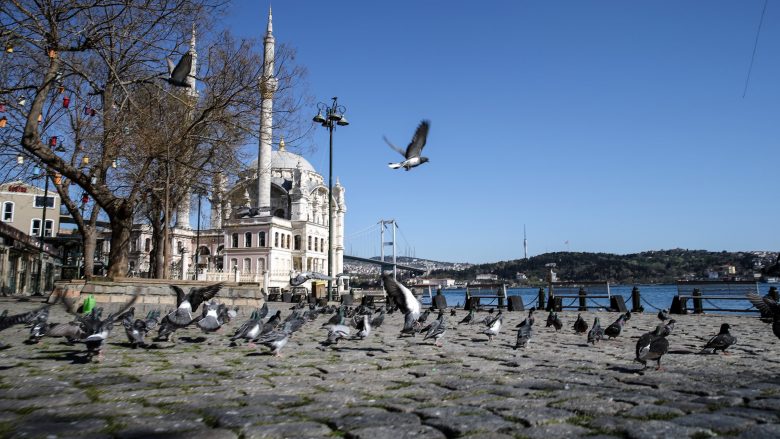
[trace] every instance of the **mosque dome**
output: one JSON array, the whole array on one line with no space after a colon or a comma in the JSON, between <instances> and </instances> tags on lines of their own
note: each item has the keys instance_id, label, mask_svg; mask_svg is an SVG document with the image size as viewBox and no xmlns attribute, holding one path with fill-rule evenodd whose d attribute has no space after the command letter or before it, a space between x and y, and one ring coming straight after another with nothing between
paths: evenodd
<instances>
[{"instance_id":1,"label":"mosque dome","mask_svg":"<svg viewBox=\"0 0 780 439\"><path fill-rule=\"evenodd\" d=\"M296 169L300 165L301 170L304 171L316 172L313 166L303 156L284 150L273 150L271 156L271 165L272 169ZM248 166L247 170L255 170L258 164L255 158Z\"/></svg>"}]
</instances>

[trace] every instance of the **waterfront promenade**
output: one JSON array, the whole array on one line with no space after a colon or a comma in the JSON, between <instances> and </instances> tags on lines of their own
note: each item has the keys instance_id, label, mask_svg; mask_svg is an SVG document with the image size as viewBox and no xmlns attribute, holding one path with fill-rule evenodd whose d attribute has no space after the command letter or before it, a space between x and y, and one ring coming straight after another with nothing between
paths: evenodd
<instances>
[{"instance_id":1,"label":"waterfront promenade","mask_svg":"<svg viewBox=\"0 0 780 439\"><path fill-rule=\"evenodd\" d=\"M654 313L634 314L620 338L589 347L571 328L577 312L560 313L565 326L560 333L544 327L545 313L537 313L534 337L526 350L514 351L515 327L526 313L506 313L501 333L490 345L478 326L455 325L466 312L448 318L449 328L442 349L421 338L398 338L402 317L397 313L387 317L383 326L362 341L343 341L334 347L323 348L325 315L303 327L284 349L281 359L266 354L265 348L228 347L228 335L247 318L250 309L244 311L220 333L205 335L194 329L181 330L178 343L157 343L150 349L129 349L122 325L115 326L103 363L80 363L81 346L70 347L59 339L44 339L39 345L26 345L27 329L18 325L0 333L0 340L12 346L0 352L0 437L181 438L288 438L342 437L380 439L467 437L479 438L606 437L705 437L719 435L756 438L780 437L780 341L772 335L770 326L751 316L716 315L674 316L678 323L669 338L671 352L663 358L664 371L644 370L633 361L636 338L659 323ZM696 355L723 322L729 322L738 341L729 355ZM39 303L2 299L0 307L14 313L38 307ZM590 325L597 314L605 327L617 317L617 313L582 313ZM71 319L61 308L54 306L49 321L62 323ZM280 309L286 317L289 304L271 303L271 310Z\"/></svg>"}]
</instances>

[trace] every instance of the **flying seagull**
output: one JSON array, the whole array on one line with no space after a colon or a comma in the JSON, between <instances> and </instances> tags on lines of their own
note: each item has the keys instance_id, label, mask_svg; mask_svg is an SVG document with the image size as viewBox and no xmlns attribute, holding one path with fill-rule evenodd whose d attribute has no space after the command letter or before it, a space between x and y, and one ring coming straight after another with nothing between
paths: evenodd
<instances>
[{"instance_id":1,"label":"flying seagull","mask_svg":"<svg viewBox=\"0 0 780 439\"><path fill-rule=\"evenodd\" d=\"M180 59L178 63L174 66L173 62L167 58L169 78L165 80L172 85L180 87L189 87L187 80L190 73L193 59L191 53L187 52Z\"/></svg>"},{"instance_id":2,"label":"flying seagull","mask_svg":"<svg viewBox=\"0 0 780 439\"><path fill-rule=\"evenodd\" d=\"M390 169L397 169L403 167L407 171L414 167L418 166L430 160L426 157L421 156L422 150L426 143L428 133L430 125L429 120L423 120L416 129L414 136L412 140L407 147L405 151L394 145L384 136L385 142L393 149L403 155L405 159L397 163L389 163Z\"/></svg>"}]
</instances>

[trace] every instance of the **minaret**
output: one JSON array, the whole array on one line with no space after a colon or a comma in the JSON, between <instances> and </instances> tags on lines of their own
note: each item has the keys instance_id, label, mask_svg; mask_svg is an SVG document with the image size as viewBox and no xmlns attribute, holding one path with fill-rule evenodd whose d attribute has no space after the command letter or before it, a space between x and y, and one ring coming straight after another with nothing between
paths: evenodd
<instances>
[{"instance_id":1,"label":"minaret","mask_svg":"<svg viewBox=\"0 0 780 439\"><path fill-rule=\"evenodd\" d=\"M523 242L524 252L524 258L527 259L528 259L528 250L526 232L526 228L524 224L524 238Z\"/></svg>"},{"instance_id":2,"label":"minaret","mask_svg":"<svg viewBox=\"0 0 780 439\"><path fill-rule=\"evenodd\" d=\"M192 28L192 32L190 45L189 52L192 56L192 62L190 72L186 80L188 87L188 94L192 97L197 98L198 94L196 86L197 62L196 42L195 25L193 24Z\"/></svg>"},{"instance_id":3,"label":"minaret","mask_svg":"<svg viewBox=\"0 0 780 439\"><path fill-rule=\"evenodd\" d=\"M261 105L260 138L258 154L258 167L257 171L258 179L258 194L257 205L261 215L270 215L271 201L271 165L272 121L273 99L278 83L274 75L274 59L275 41L272 31L272 13L269 6L267 30L264 39L264 49L263 72L260 79Z\"/></svg>"}]
</instances>

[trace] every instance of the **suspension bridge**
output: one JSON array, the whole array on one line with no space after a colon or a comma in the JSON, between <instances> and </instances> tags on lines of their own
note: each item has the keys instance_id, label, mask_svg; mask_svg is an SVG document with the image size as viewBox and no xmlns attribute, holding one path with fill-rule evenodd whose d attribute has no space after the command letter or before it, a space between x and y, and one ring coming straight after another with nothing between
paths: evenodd
<instances>
[{"instance_id":1,"label":"suspension bridge","mask_svg":"<svg viewBox=\"0 0 780 439\"><path fill-rule=\"evenodd\" d=\"M384 219L366 228L345 236L345 244L344 260L367 263L382 266L384 270L405 270L417 274L425 274L426 270L419 268L397 263L397 256L415 257L414 250L394 219L386 220ZM403 252L399 255L397 241L399 235L403 242Z\"/></svg>"}]
</instances>

